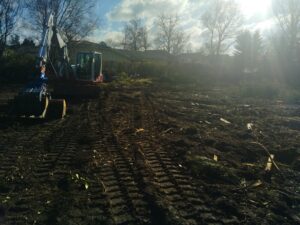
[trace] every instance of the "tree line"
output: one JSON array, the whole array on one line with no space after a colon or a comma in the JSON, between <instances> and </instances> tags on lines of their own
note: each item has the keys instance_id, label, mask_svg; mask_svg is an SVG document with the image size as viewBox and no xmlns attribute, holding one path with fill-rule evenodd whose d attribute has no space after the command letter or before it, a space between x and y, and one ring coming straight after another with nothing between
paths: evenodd
<instances>
[{"instance_id":1,"label":"tree line","mask_svg":"<svg viewBox=\"0 0 300 225\"><path fill-rule=\"evenodd\" d=\"M24 31L30 31L33 37L35 35L40 40L47 27L47 23L51 13L55 14L54 25L68 40L72 40L81 39L91 34L99 25L99 19L91 14L96 3L96 0L20 0L0 0L0 59L3 54L5 48L9 43L9 41L16 42L18 38ZM25 40L26 43L29 40Z\"/></svg>"},{"instance_id":2,"label":"tree line","mask_svg":"<svg viewBox=\"0 0 300 225\"><path fill-rule=\"evenodd\" d=\"M25 29L34 31L35 35L41 35L45 30L50 13L55 13L54 25L61 31L68 40L76 40L84 38L91 34L99 25L99 19L92 12L97 0L0 0L0 58L9 42L17 42L16 33L21 31L19 20L27 21ZM200 20L203 31L204 41L199 40L203 46L200 51L207 55L216 57L226 54L230 52L238 57L244 68L252 68L257 64L257 60L270 50L258 31L243 30L243 16L237 3L233 0L209 0L205 12L202 12ZM190 38L189 34L185 31L182 25L182 21L177 14L160 14L155 21L155 40L149 41L149 27L145 26L145 21L138 18L132 19L124 25L123 33L123 42L119 43L124 49L136 51L151 49L161 49L171 54L178 55L187 51ZM272 0L272 10L276 19L278 30L271 40L272 44L272 51L276 53L280 56L282 61L297 61L300 57L299 39L300 21L300 0Z\"/></svg>"}]
</instances>

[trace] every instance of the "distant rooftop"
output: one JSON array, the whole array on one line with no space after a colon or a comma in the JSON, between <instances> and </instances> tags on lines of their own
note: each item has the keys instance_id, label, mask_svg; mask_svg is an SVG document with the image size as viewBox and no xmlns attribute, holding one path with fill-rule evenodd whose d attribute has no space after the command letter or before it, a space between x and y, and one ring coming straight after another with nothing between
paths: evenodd
<instances>
[{"instance_id":1,"label":"distant rooftop","mask_svg":"<svg viewBox=\"0 0 300 225\"><path fill-rule=\"evenodd\" d=\"M70 43L69 42L69 46L71 58L76 59L73 57L76 57L76 52L87 51L97 51L103 53L103 60L106 61L155 61L166 60L173 56L170 55L170 54L163 50L153 50L139 51L135 51L120 49L116 49L108 47L103 44L103 42L101 43L100 44L88 41L74 41Z\"/></svg>"}]
</instances>

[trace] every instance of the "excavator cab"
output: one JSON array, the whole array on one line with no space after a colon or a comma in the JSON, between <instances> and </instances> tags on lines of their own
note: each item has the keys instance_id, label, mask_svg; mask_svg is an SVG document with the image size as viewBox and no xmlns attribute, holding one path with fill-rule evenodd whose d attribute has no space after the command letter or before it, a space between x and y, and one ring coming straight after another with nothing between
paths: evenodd
<instances>
[{"instance_id":1,"label":"excavator cab","mask_svg":"<svg viewBox=\"0 0 300 225\"><path fill-rule=\"evenodd\" d=\"M102 67L102 54L98 52L78 52L76 59L76 65L71 65L73 72L73 79L63 79L58 81L54 80L52 84L53 92L52 91L53 96L58 97L63 97L90 98L97 97L100 90L97 83L103 82Z\"/></svg>"},{"instance_id":2,"label":"excavator cab","mask_svg":"<svg viewBox=\"0 0 300 225\"><path fill-rule=\"evenodd\" d=\"M102 74L102 54L97 52L81 52L77 54L77 63L75 68L76 79L80 81L88 81L97 82L101 80Z\"/></svg>"}]
</instances>

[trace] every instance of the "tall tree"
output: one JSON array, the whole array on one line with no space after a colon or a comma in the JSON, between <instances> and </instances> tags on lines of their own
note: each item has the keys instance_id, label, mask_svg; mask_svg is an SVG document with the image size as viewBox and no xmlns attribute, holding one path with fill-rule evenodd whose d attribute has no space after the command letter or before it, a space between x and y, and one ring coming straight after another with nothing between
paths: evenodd
<instances>
[{"instance_id":1,"label":"tall tree","mask_svg":"<svg viewBox=\"0 0 300 225\"><path fill-rule=\"evenodd\" d=\"M145 51L148 50L148 49L151 45L149 41L148 34L148 29L145 27L144 26L142 32L142 36L141 45L142 47Z\"/></svg>"},{"instance_id":2,"label":"tall tree","mask_svg":"<svg viewBox=\"0 0 300 225\"><path fill-rule=\"evenodd\" d=\"M241 34L237 36L236 41L235 51L235 55L237 58L236 62L237 61L241 67L241 70L245 71L252 72L256 71L258 69L259 61L260 61L263 54L263 48L262 39L259 31L255 31L254 33L249 32L251 31L246 30L241 33Z\"/></svg>"},{"instance_id":3,"label":"tall tree","mask_svg":"<svg viewBox=\"0 0 300 225\"><path fill-rule=\"evenodd\" d=\"M285 39L286 44L285 48L288 48L290 55L294 58L296 57L297 51L299 47L300 24L300 1L298 0L273 0L272 4L274 13L278 23L283 35L282 35Z\"/></svg>"},{"instance_id":4,"label":"tall tree","mask_svg":"<svg viewBox=\"0 0 300 225\"><path fill-rule=\"evenodd\" d=\"M262 58L265 53L264 45L263 40L261 34L259 30L258 30L253 33L255 34L252 34L252 68L253 68L257 67L259 63L262 59Z\"/></svg>"},{"instance_id":5,"label":"tall tree","mask_svg":"<svg viewBox=\"0 0 300 225\"><path fill-rule=\"evenodd\" d=\"M21 45L20 40L20 36L17 34L13 34L15 35L12 35L10 42L11 45L17 47L19 47Z\"/></svg>"},{"instance_id":6,"label":"tall tree","mask_svg":"<svg viewBox=\"0 0 300 225\"><path fill-rule=\"evenodd\" d=\"M250 31L246 30L239 35L237 36L236 41L235 51L235 55L237 59L236 62L238 62L239 66L240 66L242 71L243 71L249 67L250 62L252 45L251 40L251 35Z\"/></svg>"},{"instance_id":7,"label":"tall tree","mask_svg":"<svg viewBox=\"0 0 300 225\"><path fill-rule=\"evenodd\" d=\"M179 27L180 23L178 15L173 15L169 14L169 15L162 14L157 18L158 34L157 32L156 42L159 48L164 50L171 54L178 54L182 53L184 49L188 42L189 36L184 33Z\"/></svg>"},{"instance_id":8,"label":"tall tree","mask_svg":"<svg viewBox=\"0 0 300 225\"><path fill-rule=\"evenodd\" d=\"M241 28L242 20L242 16L239 9L238 4L233 0L210 0L206 13L205 12L201 19L202 24L206 29L208 36L208 42L206 43L206 47L210 55L215 55L219 56L222 53L226 52L230 47L233 44L233 40L235 36Z\"/></svg>"},{"instance_id":9,"label":"tall tree","mask_svg":"<svg viewBox=\"0 0 300 225\"><path fill-rule=\"evenodd\" d=\"M16 24L18 16L20 12L21 6L20 8L21 1L19 0L1 0L0 3L0 59L2 56L4 51L7 44L8 38L11 34Z\"/></svg>"},{"instance_id":10,"label":"tall tree","mask_svg":"<svg viewBox=\"0 0 300 225\"><path fill-rule=\"evenodd\" d=\"M132 50L137 51L142 49L146 50L148 47L148 36L147 30L142 24L141 20L139 19L131 19L124 27L124 39L123 43L124 49Z\"/></svg>"},{"instance_id":11,"label":"tall tree","mask_svg":"<svg viewBox=\"0 0 300 225\"><path fill-rule=\"evenodd\" d=\"M95 0L27 0L26 3L30 15L29 19L33 24L35 28L41 35L46 28L47 21L51 13L53 13L55 17L54 20L54 26L58 28L69 40L80 39L87 36L94 30L96 26L98 21L97 17L91 15L96 2Z\"/></svg>"}]
</instances>

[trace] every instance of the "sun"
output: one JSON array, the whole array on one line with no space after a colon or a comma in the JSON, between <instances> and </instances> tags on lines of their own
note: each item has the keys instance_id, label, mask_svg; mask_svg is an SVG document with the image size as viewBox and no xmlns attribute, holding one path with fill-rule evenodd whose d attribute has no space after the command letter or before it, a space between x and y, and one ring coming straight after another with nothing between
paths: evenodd
<instances>
[{"instance_id":1,"label":"sun","mask_svg":"<svg viewBox=\"0 0 300 225\"><path fill-rule=\"evenodd\" d=\"M268 13L267 12L270 10L271 4L271 0L240 0L236 1L240 4L241 8L241 10L245 16L263 15Z\"/></svg>"}]
</instances>

